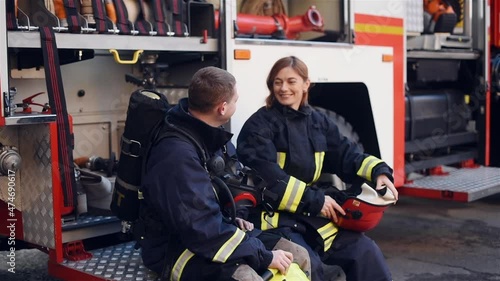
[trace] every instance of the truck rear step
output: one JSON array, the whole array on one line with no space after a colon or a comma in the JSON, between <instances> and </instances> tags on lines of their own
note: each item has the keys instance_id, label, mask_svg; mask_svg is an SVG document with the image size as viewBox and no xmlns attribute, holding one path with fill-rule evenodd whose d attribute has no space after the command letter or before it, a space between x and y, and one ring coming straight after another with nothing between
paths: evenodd
<instances>
[{"instance_id":1,"label":"truck rear step","mask_svg":"<svg viewBox=\"0 0 500 281\"><path fill-rule=\"evenodd\" d=\"M141 281L156 280L156 274L149 270L144 266L141 258L140 251L134 248L135 242L126 243L104 248L88 251L93 255L90 259L78 261L74 261L64 260L61 264L54 263L49 261L49 274L55 277L65 280L98 280Z\"/></svg>"},{"instance_id":2,"label":"truck rear step","mask_svg":"<svg viewBox=\"0 0 500 281\"><path fill-rule=\"evenodd\" d=\"M488 196L496 193L500 193L500 168L488 167L481 166L477 168L463 168L450 171L447 175L433 175L427 176L417 179L405 184L401 189L401 194L417 197L421 197L437 199L442 199L465 202L471 202Z\"/></svg>"}]
</instances>

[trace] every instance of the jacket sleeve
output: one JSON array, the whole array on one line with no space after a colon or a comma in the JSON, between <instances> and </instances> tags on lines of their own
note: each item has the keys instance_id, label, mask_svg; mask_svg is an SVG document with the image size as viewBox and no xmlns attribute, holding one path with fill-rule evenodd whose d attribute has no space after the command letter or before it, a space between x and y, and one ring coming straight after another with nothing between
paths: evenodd
<instances>
[{"instance_id":1,"label":"jacket sleeve","mask_svg":"<svg viewBox=\"0 0 500 281\"><path fill-rule=\"evenodd\" d=\"M195 148L184 140L170 138L161 141L159 145L161 146L151 158L148 167L149 187L146 187L154 208L159 211L160 215L166 226L181 239L182 243L193 253L213 261L222 263L231 262L239 262L243 260L254 269L266 268L272 260L272 253L266 249L260 240L250 237L234 225L223 222L222 215L208 174L202 165Z\"/></svg>"},{"instance_id":2,"label":"jacket sleeve","mask_svg":"<svg viewBox=\"0 0 500 281\"><path fill-rule=\"evenodd\" d=\"M320 190L310 188L306 186L306 183L288 174L278 165L277 158L277 150L273 142L274 134L275 131L280 132L279 127L273 128L271 124L276 124L276 122L269 122L256 113L249 119L245 123L238 137L237 144L237 151L240 161L245 165L253 169L266 181L267 185L264 195L267 203L271 204L274 209L294 213L307 213L313 215L318 215L324 204L324 193Z\"/></svg>"},{"instance_id":3,"label":"jacket sleeve","mask_svg":"<svg viewBox=\"0 0 500 281\"><path fill-rule=\"evenodd\" d=\"M358 145L357 145L341 134L336 124L322 114L325 131L327 144L327 150L324 161L323 172L334 173L338 175L345 182L351 183L357 176L369 181L374 182L379 175L384 174L388 176L393 182L392 170L387 164L380 159L376 157L362 152Z\"/></svg>"}]
</instances>

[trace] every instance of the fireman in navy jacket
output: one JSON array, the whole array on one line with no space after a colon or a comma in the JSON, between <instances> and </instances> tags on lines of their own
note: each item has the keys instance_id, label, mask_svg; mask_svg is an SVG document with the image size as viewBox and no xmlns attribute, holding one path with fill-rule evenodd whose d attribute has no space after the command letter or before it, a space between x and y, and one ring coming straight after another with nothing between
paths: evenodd
<instances>
[{"instance_id":1,"label":"fireman in navy jacket","mask_svg":"<svg viewBox=\"0 0 500 281\"><path fill-rule=\"evenodd\" d=\"M268 184L268 191L265 195L265 199L273 208L275 214L261 210L255 210L250 220L263 230L277 233L306 248L310 253L313 281L327 280L323 273L322 263L341 266L346 274L348 280L379 281L391 280L391 275L381 251L375 243L363 234L340 229L332 221L337 222L337 212L346 215L337 202L314 185L322 172L334 173L348 183L358 176L375 183L377 189L382 189L384 184L393 192L397 199L397 192L393 184L392 169L381 160L373 156L362 153L357 146L340 134L336 125L325 115L315 110L307 104L309 86L308 71L306 64L298 58L292 56L282 58L274 64L267 79L267 85L270 93L266 100L266 105L253 114L245 123L238 137L237 146L238 157L243 164L256 170Z\"/></svg>"},{"instance_id":2,"label":"fireman in navy jacket","mask_svg":"<svg viewBox=\"0 0 500 281\"><path fill-rule=\"evenodd\" d=\"M186 139L174 136L161 139L152 149L147 165L147 170L142 189L144 198L141 212L146 212L150 220L159 222L156 229L151 224L147 225L146 234L157 233L141 242L143 262L147 267L171 280L186 280L190 281L207 280L252 280L249 276L258 276L256 272L270 268L276 268L284 274L292 262L293 254L284 250L268 251L260 240L248 234L254 225L241 219L236 219L239 227L224 221L217 198L208 173L203 164L195 144ZM225 131L221 126L226 123L235 111L238 97L233 76L224 70L214 67L205 67L195 73L189 86L188 98L183 100L168 113L170 122L188 132L205 148L208 154L213 155L226 145L230 145L231 134Z\"/></svg>"}]
</instances>

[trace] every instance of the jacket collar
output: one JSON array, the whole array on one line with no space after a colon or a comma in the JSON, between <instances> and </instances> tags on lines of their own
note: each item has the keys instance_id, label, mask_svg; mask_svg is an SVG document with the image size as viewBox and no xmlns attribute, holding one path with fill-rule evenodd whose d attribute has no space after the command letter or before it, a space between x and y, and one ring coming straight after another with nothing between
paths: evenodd
<instances>
[{"instance_id":1,"label":"jacket collar","mask_svg":"<svg viewBox=\"0 0 500 281\"><path fill-rule=\"evenodd\" d=\"M187 98L184 98L179 101L179 104L173 107L168 113L171 118L169 120L174 123L181 126L185 129L197 140L201 142L207 149L210 154L211 154L219 150L232 138L233 134L225 131L223 127L213 127L198 119L189 114L188 107L188 102Z\"/></svg>"},{"instance_id":2,"label":"jacket collar","mask_svg":"<svg viewBox=\"0 0 500 281\"><path fill-rule=\"evenodd\" d=\"M298 110L296 110L288 106L281 105L278 101L274 101L272 105L272 107L282 114L286 117L290 118L297 117L304 117L312 114L312 110L311 106L307 105L300 106Z\"/></svg>"}]
</instances>

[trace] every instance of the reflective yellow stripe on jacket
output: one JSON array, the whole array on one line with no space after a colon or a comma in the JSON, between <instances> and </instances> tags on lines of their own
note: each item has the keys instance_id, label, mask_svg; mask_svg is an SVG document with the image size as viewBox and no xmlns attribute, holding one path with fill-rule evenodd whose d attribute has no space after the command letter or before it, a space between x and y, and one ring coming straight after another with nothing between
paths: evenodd
<instances>
[{"instance_id":1,"label":"reflective yellow stripe on jacket","mask_svg":"<svg viewBox=\"0 0 500 281\"><path fill-rule=\"evenodd\" d=\"M357 175L368 180L368 181L372 181L372 172L374 167L380 163L384 162L383 161L373 156L367 156L363 161L361 166L357 172Z\"/></svg>"},{"instance_id":2,"label":"reflective yellow stripe on jacket","mask_svg":"<svg viewBox=\"0 0 500 281\"><path fill-rule=\"evenodd\" d=\"M245 232L237 228L235 232L231 238L229 238L217 252L214 256L212 260L211 261L224 263L234 251L244 238L245 236Z\"/></svg>"},{"instance_id":3,"label":"reflective yellow stripe on jacket","mask_svg":"<svg viewBox=\"0 0 500 281\"><path fill-rule=\"evenodd\" d=\"M285 164L286 158L286 153L284 152L277 152L277 162L280 168L283 169Z\"/></svg>"},{"instance_id":4,"label":"reflective yellow stripe on jacket","mask_svg":"<svg viewBox=\"0 0 500 281\"><path fill-rule=\"evenodd\" d=\"M263 211L261 214L261 230L266 230L276 228L278 227L279 217L279 213L275 212L274 211L273 216L270 216L266 213L268 212Z\"/></svg>"},{"instance_id":5,"label":"reflective yellow stripe on jacket","mask_svg":"<svg viewBox=\"0 0 500 281\"><path fill-rule=\"evenodd\" d=\"M171 277L170 280L173 281L179 281L181 278L182 273L185 267L188 262L194 255L194 253L193 253L187 249L179 256L179 257L175 263L171 273Z\"/></svg>"},{"instance_id":6,"label":"reflective yellow stripe on jacket","mask_svg":"<svg viewBox=\"0 0 500 281\"><path fill-rule=\"evenodd\" d=\"M245 234L242 230L236 229L235 233L229 238L217 252L212 260L212 261L217 262L224 263L234 251L244 238ZM175 263L171 275L171 281L179 281L185 267L189 261L195 254L190 251L187 248L179 257Z\"/></svg>"},{"instance_id":7,"label":"reflective yellow stripe on jacket","mask_svg":"<svg viewBox=\"0 0 500 281\"><path fill-rule=\"evenodd\" d=\"M316 167L312 183L316 182L319 178L321 174L325 153L326 152L315 152L315 165Z\"/></svg>"},{"instance_id":8,"label":"reflective yellow stripe on jacket","mask_svg":"<svg viewBox=\"0 0 500 281\"><path fill-rule=\"evenodd\" d=\"M294 177L290 176L284 195L279 205L278 210L283 210L288 211L294 213L297 209L306 187L306 183L303 182Z\"/></svg>"},{"instance_id":9,"label":"reflective yellow stripe on jacket","mask_svg":"<svg viewBox=\"0 0 500 281\"><path fill-rule=\"evenodd\" d=\"M331 222L330 222L325 225L317 230L324 242L324 250L325 252L329 250L332 245L332 243L336 236L338 232L338 229L336 225Z\"/></svg>"}]
</instances>

